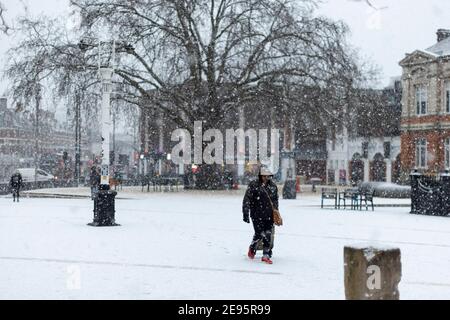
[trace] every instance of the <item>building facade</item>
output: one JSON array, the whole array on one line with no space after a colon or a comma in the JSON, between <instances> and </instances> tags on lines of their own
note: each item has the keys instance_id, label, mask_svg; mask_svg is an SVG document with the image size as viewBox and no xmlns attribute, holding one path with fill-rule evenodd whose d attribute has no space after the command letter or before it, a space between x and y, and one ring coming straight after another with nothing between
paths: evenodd
<instances>
[{"instance_id":1,"label":"building facade","mask_svg":"<svg viewBox=\"0 0 450 320\"><path fill-rule=\"evenodd\" d=\"M450 168L450 30L439 29L437 33L437 43L426 50L417 50L407 55L400 63L403 70L402 80L403 90L401 131L401 159L402 169L405 173L415 169L427 174L435 174Z\"/></svg>"},{"instance_id":2,"label":"building facade","mask_svg":"<svg viewBox=\"0 0 450 320\"><path fill-rule=\"evenodd\" d=\"M399 182L400 176L400 172L399 168L400 164L400 137L374 137L370 138L358 137L350 138L346 135L342 135L333 140L329 140L327 144L328 153L327 172L327 183L333 185L356 185L361 182Z\"/></svg>"},{"instance_id":3,"label":"building facade","mask_svg":"<svg viewBox=\"0 0 450 320\"><path fill-rule=\"evenodd\" d=\"M330 134L327 143L327 184L334 185L356 185L362 182L401 182L401 164L400 159L401 147L400 128L402 89L400 79L393 79L391 85L382 90L363 90L359 92L361 98L357 105L349 109L349 119L337 134Z\"/></svg>"}]
</instances>

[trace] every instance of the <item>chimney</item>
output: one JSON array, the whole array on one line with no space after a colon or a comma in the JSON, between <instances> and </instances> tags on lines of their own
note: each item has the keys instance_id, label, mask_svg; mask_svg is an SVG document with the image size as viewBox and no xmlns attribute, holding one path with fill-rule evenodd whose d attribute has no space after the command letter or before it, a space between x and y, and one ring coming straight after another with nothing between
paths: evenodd
<instances>
[{"instance_id":1,"label":"chimney","mask_svg":"<svg viewBox=\"0 0 450 320\"><path fill-rule=\"evenodd\" d=\"M446 29L438 29L437 34L437 41L440 42L443 40L444 40L449 37L450 37L450 30Z\"/></svg>"}]
</instances>

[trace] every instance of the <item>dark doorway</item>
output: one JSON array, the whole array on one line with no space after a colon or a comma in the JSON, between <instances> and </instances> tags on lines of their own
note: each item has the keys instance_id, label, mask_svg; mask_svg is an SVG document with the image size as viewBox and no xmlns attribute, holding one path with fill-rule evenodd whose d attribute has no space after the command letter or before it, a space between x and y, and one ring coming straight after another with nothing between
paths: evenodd
<instances>
[{"instance_id":1,"label":"dark doorway","mask_svg":"<svg viewBox=\"0 0 450 320\"><path fill-rule=\"evenodd\" d=\"M352 185L357 185L362 182L363 182L364 178L364 163L361 159L361 155L357 152L353 157L351 162L350 165L350 170L351 181Z\"/></svg>"},{"instance_id":2,"label":"dark doorway","mask_svg":"<svg viewBox=\"0 0 450 320\"><path fill-rule=\"evenodd\" d=\"M392 182L395 183L399 184L401 180L401 155L399 154L396 158L392 165Z\"/></svg>"},{"instance_id":3,"label":"dark doorway","mask_svg":"<svg viewBox=\"0 0 450 320\"><path fill-rule=\"evenodd\" d=\"M386 180L386 164L384 160L384 156L382 154L378 153L374 156L374 160L372 164L371 177L372 175L372 181L377 182L385 182Z\"/></svg>"}]
</instances>

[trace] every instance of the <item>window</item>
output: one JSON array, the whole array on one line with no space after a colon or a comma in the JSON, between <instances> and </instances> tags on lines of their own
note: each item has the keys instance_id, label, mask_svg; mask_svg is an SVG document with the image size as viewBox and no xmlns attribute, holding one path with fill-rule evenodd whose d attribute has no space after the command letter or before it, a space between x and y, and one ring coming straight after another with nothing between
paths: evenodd
<instances>
[{"instance_id":1,"label":"window","mask_svg":"<svg viewBox=\"0 0 450 320\"><path fill-rule=\"evenodd\" d=\"M418 139L416 143L416 167L421 168L426 168L427 164L427 143L426 139L421 138L423 139Z\"/></svg>"},{"instance_id":2,"label":"window","mask_svg":"<svg viewBox=\"0 0 450 320\"><path fill-rule=\"evenodd\" d=\"M444 92L445 96L444 100L445 104L445 111L446 113L450 113L450 81L446 81L445 83L445 87Z\"/></svg>"},{"instance_id":3,"label":"window","mask_svg":"<svg viewBox=\"0 0 450 320\"><path fill-rule=\"evenodd\" d=\"M445 139L445 149L444 147L445 153L445 167L446 169L450 169L450 138L446 138L448 139Z\"/></svg>"},{"instance_id":4,"label":"window","mask_svg":"<svg viewBox=\"0 0 450 320\"><path fill-rule=\"evenodd\" d=\"M416 114L418 115L422 115L427 114L427 88L424 86L420 86L416 87Z\"/></svg>"},{"instance_id":5,"label":"window","mask_svg":"<svg viewBox=\"0 0 450 320\"><path fill-rule=\"evenodd\" d=\"M46 176L48 175L44 172L45 171L39 170L37 171L39 175Z\"/></svg>"}]
</instances>

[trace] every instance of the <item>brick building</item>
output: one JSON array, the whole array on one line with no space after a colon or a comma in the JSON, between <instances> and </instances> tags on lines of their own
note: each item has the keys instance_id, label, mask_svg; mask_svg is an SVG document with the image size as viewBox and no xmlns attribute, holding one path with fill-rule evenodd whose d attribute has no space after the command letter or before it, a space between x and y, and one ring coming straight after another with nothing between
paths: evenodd
<instances>
[{"instance_id":1,"label":"brick building","mask_svg":"<svg viewBox=\"0 0 450 320\"><path fill-rule=\"evenodd\" d=\"M29 111L21 112L17 112L7 107L7 98L0 98L0 181L7 180L15 169L27 167L34 167L36 150L38 153L38 158L40 168L48 171L53 174L58 174L55 170L56 162L62 158L63 152L68 152L69 158L74 159L75 141L75 137L73 133L65 127L58 123L53 112L42 110L39 113L40 119L38 144L36 149L35 114ZM85 136L82 140L82 153L84 156L83 161L89 154L89 145ZM73 167L73 160L71 164Z\"/></svg>"},{"instance_id":2,"label":"brick building","mask_svg":"<svg viewBox=\"0 0 450 320\"><path fill-rule=\"evenodd\" d=\"M426 50L417 50L407 55L404 59L400 61L400 65L403 69L402 82L403 90L401 131L401 157L402 171L406 174L415 168L425 173L435 174L450 167L450 30L439 29L437 33L437 43Z\"/></svg>"}]
</instances>

